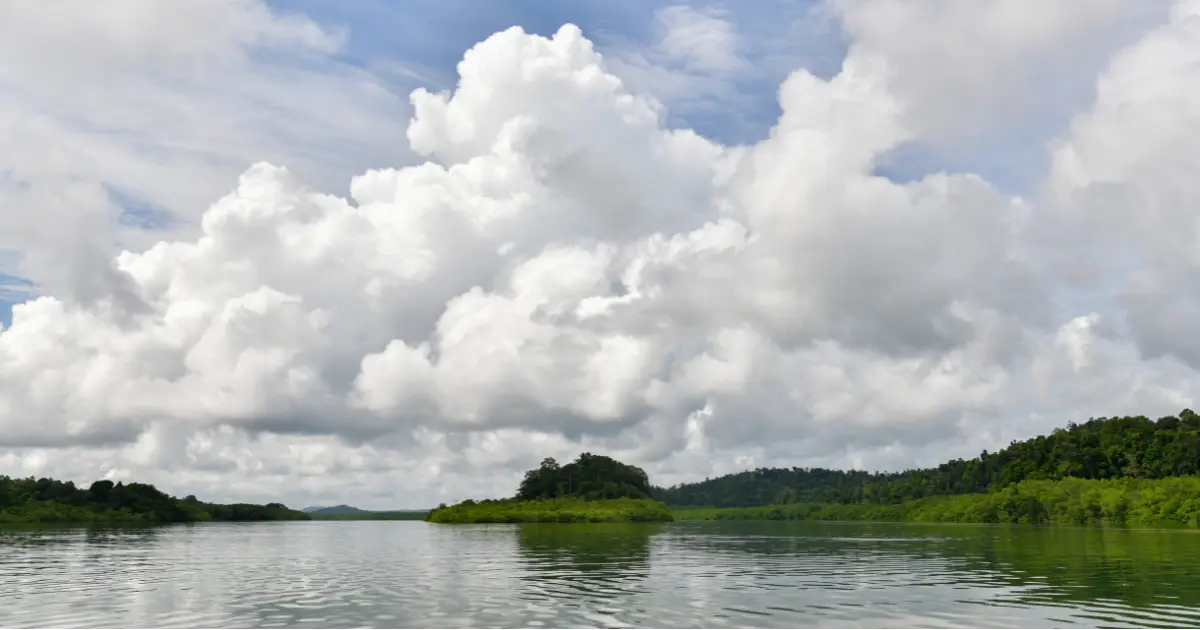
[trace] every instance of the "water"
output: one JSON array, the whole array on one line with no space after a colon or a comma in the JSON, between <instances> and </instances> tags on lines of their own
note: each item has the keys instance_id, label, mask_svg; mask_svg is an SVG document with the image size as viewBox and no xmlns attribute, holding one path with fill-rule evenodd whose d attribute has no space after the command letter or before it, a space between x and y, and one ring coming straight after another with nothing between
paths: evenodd
<instances>
[{"instance_id":1,"label":"water","mask_svg":"<svg viewBox=\"0 0 1200 630\"><path fill-rule=\"evenodd\" d=\"M823 626L936 627L1200 626L1200 536L1196 532L820 523L682 523L663 525L436 526L418 522L311 522L307 523L213 524L145 528L0 530L0 627L56 626L85 627L462 627L593 627L597 626L774 627Z\"/></svg>"}]
</instances>

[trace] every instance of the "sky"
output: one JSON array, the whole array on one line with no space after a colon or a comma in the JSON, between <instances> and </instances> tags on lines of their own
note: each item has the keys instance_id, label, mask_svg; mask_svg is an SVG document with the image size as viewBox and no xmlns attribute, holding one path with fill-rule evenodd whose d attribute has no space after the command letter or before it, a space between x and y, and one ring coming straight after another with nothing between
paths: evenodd
<instances>
[{"instance_id":1,"label":"sky","mask_svg":"<svg viewBox=\"0 0 1200 630\"><path fill-rule=\"evenodd\" d=\"M900 470L972 455L1094 416L1175 414L1200 399L1200 37L1200 0L1096 0L1082 13L1074 0L773 0L751 3L581 2L121 0L106 3L32 0L0 4L0 475L141 481L210 500L405 508L512 494L523 472L547 457L568 460L587 450L639 465L664 486L767 465Z\"/></svg>"}]
</instances>

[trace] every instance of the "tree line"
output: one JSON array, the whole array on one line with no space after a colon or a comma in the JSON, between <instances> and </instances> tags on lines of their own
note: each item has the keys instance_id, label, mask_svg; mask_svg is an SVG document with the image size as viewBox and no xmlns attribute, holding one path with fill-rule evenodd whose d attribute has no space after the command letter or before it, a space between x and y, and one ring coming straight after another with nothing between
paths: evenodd
<instances>
[{"instance_id":1,"label":"tree line","mask_svg":"<svg viewBox=\"0 0 1200 630\"><path fill-rule=\"evenodd\" d=\"M0 522L56 522L73 523L136 522L159 523L210 521L309 520L307 515L276 502L265 505L245 504L218 504L201 502L192 495L179 500L148 484L115 482L108 480L96 481L86 488L77 487L73 482L42 478L14 478L0 475Z\"/></svg>"},{"instance_id":2,"label":"tree line","mask_svg":"<svg viewBox=\"0 0 1200 630\"><path fill-rule=\"evenodd\" d=\"M676 517L683 520L798 520L904 522L992 523L1079 525L1183 526L1200 527L1200 478L1193 475L1160 479L1119 478L1102 480L1071 478L1052 480L1025 480L992 492L931 496L894 503L796 503L734 508L675 508Z\"/></svg>"},{"instance_id":3,"label":"tree line","mask_svg":"<svg viewBox=\"0 0 1200 630\"><path fill-rule=\"evenodd\" d=\"M761 468L693 483L651 488L653 498L677 506L750 507L792 503L893 505L922 498L994 492L1025 481L1071 479L1159 479L1200 474L1200 416L1187 408L1179 414L1152 420L1144 416L1097 418L1024 441L1015 441L997 453L984 452L970 460L956 459L935 467L890 473L814 468Z\"/></svg>"}]
</instances>

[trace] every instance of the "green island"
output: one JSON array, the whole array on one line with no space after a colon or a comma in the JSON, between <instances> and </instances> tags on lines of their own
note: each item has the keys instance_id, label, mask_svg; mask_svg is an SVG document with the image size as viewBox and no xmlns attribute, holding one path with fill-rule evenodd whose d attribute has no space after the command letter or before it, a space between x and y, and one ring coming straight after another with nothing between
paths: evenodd
<instances>
[{"instance_id":1,"label":"green island","mask_svg":"<svg viewBox=\"0 0 1200 630\"><path fill-rule=\"evenodd\" d=\"M698 482L652 489L653 497L668 504L677 520L841 520L1139 526L1144 527L1200 527L1200 416L1187 408L1179 414L1152 420L1143 416L1094 419L1021 442L1014 441L1005 449L968 460L957 459L932 468L890 473L801 468L761 468Z\"/></svg>"},{"instance_id":2,"label":"green island","mask_svg":"<svg viewBox=\"0 0 1200 630\"><path fill-rule=\"evenodd\" d=\"M260 504L218 504L202 502L190 495L182 499L171 497L149 484L112 482L108 480L95 481L86 489L77 487L74 483L45 478L13 478L0 475L0 523L60 523L79 524L102 523L170 523L216 521L265 521L310 520L308 515L278 503Z\"/></svg>"},{"instance_id":3,"label":"green island","mask_svg":"<svg viewBox=\"0 0 1200 630\"><path fill-rule=\"evenodd\" d=\"M441 505L429 512L425 520L434 523L541 523L668 522L674 519L666 504L651 499L651 488L646 474L642 469L619 462L609 457L584 453L575 461L561 466L552 458L545 459L539 467L526 473L514 498L482 501L467 500L451 506Z\"/></svg>"}]
</instances>

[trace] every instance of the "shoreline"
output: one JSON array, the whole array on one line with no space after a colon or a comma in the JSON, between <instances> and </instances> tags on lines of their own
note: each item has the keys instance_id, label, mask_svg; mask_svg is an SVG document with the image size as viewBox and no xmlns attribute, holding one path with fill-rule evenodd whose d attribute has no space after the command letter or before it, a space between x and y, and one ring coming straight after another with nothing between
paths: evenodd
<instances>
[{"instance_id":1,"label":"shoreline","mask_svg":"<svg viewBox=\"0 0 1200 630\"><path fill-rule=\"evenodd\" d=\"M678 520L820 521L920 523L1003 524L1200 529L1200 479L1191 475L1158 479L1136 479L1094 480L1071 478L1056 480L1027 480L987 493L952 494L931 496L892 503L832 503L798 502L749 507L673 506L671 510Z\"/></svg>"},{"instance_id":2,"label":"shoreline","mask_svg":"<svg viewBox=\"0 0 1200 630\"><path fill-rule=\"evenodd\" d=\"M647 499L612 499L586 500L571 498L559 498L523 501L512 499L475 501L470 500L450 506L440 506L429 512L425 521L440 524L497 523L606 523L623 522L627 523L674 522L675 517L664 503Z\"/></svg>"}]
</instances>

